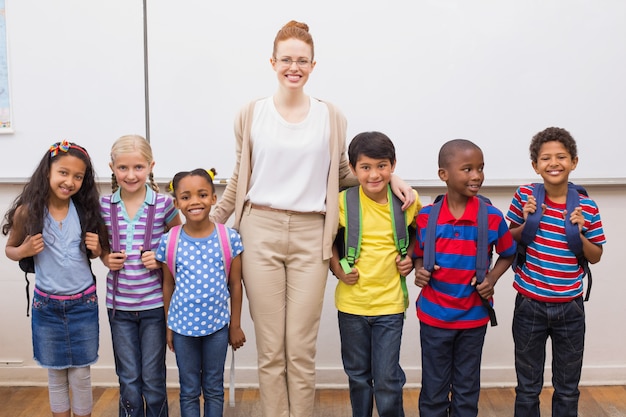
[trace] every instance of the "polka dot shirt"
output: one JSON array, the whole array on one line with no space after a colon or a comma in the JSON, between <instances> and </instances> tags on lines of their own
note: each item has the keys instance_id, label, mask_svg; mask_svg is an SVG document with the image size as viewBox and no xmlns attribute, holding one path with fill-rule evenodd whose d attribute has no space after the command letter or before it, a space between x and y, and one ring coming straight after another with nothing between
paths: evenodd
<instances>
[{"instance_id":1,"label":"polka dot shirt","mask_svg":"<svg viewBox=\"0 0 626 417\"><path fill-rule=\"evenodd\" d=\"M200 337L211 334L221 329L229 323L230 317L228 300L230 296L224 269L224 262L216 229L209 237L199 238L193 238L187 235L183 229L180 234L176 256L175 287L170 304L168 315L168 327L180 335ZM243 250L241 239L238 233L232 229L227 228L233 258L239 255ZM156 253L156 258L161 262L166 263L166 248L169 233L163 235Z\"/></svg>"}]
</instances>

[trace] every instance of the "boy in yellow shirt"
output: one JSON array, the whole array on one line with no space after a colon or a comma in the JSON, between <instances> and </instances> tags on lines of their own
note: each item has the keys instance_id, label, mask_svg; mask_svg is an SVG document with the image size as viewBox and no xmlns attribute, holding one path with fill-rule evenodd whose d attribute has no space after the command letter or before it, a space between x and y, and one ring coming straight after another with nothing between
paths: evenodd
<instances>
[{"instance_id":1,"label":"boy in yellow shirt","mask_svg":"<svg viewBox=\"0 0 626 417\"><path fill-rule=\"evenodd\" d=\"M331 269L338 279L335 296L341 341L341 350L344 369L349 379L350 398L354 417L372 417L374 397L379 417L404 416L402 392L406 377L399 363L400 348L406 305L402 285L403 277L410 273L413 267L410 257L402 258L395 244L392 199L389 183L396 164L394 144L387 136L379 132L365 132L357 135L350 143L348 153L350 167L360 183L359 192L361 226L360 253L354 265L344 271L340 263L339 249L334 248L330 264ZM415 217L422 205L415 191L415 202L404 211L406 225L415 227ZM346 227L346 210L343 190L339 199L339 228ZM412 252L414 233L407 233L410 238L408 253Z\"/></svg>"}]
</instances>

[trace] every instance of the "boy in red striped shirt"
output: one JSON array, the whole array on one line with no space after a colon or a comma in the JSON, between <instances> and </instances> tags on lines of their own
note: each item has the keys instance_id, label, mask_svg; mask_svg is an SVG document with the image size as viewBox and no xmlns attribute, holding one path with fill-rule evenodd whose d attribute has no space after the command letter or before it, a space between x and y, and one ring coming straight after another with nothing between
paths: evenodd
<instances>
[{"instance_id":1,"label":"boy in red striped shirt","mask_svg":"<svg viewBox=\"0 0 626 417\"><path fill-rule=\"evenodd\" d=\"M484 163L482 150L469 140L455 139L444 144L440 150L438 176L447 184L447 190L436 225L435 237L435 266L431 272L424 268L424 247L432 204L420 210L417 220L417 243L414 250L415 284L423 289L416 302L417 314L420 321L420 336L422 355L422 387L419 400L419 410L421 416L438 417L452 415L456 417L476 417L478 413L478 401L480 389L480 370L482 351L489 313L481 298L491 301L494 285L511 264L517 248L502 213L496 208L487 203L488 242L487 247L489 264L493 247L500 256L481 283L476 285L476 267L479 200L477 196L484 179Z\"/></svg>"}]
</instances>

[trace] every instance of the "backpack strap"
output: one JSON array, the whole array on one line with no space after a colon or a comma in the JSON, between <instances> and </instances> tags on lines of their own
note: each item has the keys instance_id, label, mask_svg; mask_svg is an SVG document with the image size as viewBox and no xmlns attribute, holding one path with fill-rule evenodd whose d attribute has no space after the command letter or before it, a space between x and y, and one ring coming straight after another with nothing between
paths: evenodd
<instances>
[{"instance_id":1,"label":"backpack strap","mask_svg":"<svg viewBox=\"0 0 626 417\"><path fill-rule=\"evenodd\" d=\"M394 235L394 241L396 248L403 259L407 254L407 250L409 245L409 241L406 217L405 213L402 209L402 203L400 199L392 193L390 189L388 189L388 201L391 201L391 216Z\"/></svg>"},{"instance_id":2,"label":"backpack strap","mask_svg":"<svg viewBox=\"0 0 626 417\"><path fill-rule=\"evenodd\" d=\"M215 225L219 240L222 257L224 263L225 277L228 283L230 273L230 269L232 262L232 251L228 234L228 230L224 224L218 223L214 223ZM231 360L229 378L229 407L235 407L235 350L231 345Z\"/></svg>"},{"instance_id":3,"label":"backpack strap","mask_svg":"<svg viewBox=\"0 0 626 417\"><path fill-rule=\"evenodd\" d=\"M176 225L169 230L167 243L166 246L166 263L173 277L175 277L176 271L176 256L178 243L180 234L182 229L182 225Z\"/></svg>"},{"instance_id":4,"label":"backpack strap","mask_svg":"<svg viewBox=\"0 0 626 417\"><path fill-rule=\"evenodd\" d=\"M482 283L486 277L490 261L489 259L488 246L488 235L489 231L488 222L488 212L487 203L483 199L479 198L478 224L477 233L477 244L476 267L476 272L477 284Z\"/></svg>"},{"instance_id":5,"label":"backpack strap","mask_svg":"<svg viewBox=\"0 0 626 417\"><path fill-rule=\"evenodd\" d=\"M583 246L578 226L570 221L565 221L565 232L569 248L577 257L583 254ZM576 208L580 206L580 191L587 195L586 191L583 187L568 183L568 190L566 202L566 206L567 214L570 215L574 212Z\"/></svg>"},{"instance_id":6,"label":"backpack strap","mask_svg":"<svg viewBox=\"0 0 626 417\"><path fill-rule=\"evenodd\" d=\"M347 189L344 193L344 201L345 231L345 257L351 267L353 266L360 253L360 247L362 236L362 227L361 210L359 190L359 186L355 186Z\"/></svg>"},{"instance_id":7,"label":"backpack strap","mask_svg":"<svg viewBox=\"0 0 626 417\"><path fill-rule=\"evenodd\" d=\"M114 202L111 199L110 204L110 213L112 234L111 239L111 249L113 253L118 252L121 250L119 235L119 221L118 217L119 213L119 208L118 203ZM112 314L115 315L116 305L116 297L118 286L119 274L119 270L111 271L112 279Z\"/></svg>"},{"instance_id":8,"label":"backpack strap","mask_svg":"<svg viewBox=\"0 0 626 417\"><path fill-rule=\"evenodd\" d=\"M29 288L30 286L30 282L28 278L28 273L34 273L34 257L30 257L22 258L19 262L20 269L24 272L25 279L26 283L25 287L27 300L27 317L29 317L30 305L30 292Z\"/></svg>"},{"instance_id":9,"label":"backpack strap","mask_svg":"<svg viewBox=\"0 0 626 417\"><path fill-rule=\"evenodd\" d=\"M222 253L222 258L224 262L225 275L228 282L232 260L232 251L230 246L230 242L227 229L225 225L220 223L214 223L216 227L217 232L220 243L220 249Z\"/></svg>"},{"instance_id":10,"label":"backpack strap","mask_svg":"<svg viewBox=\"0 0 626 417\"><path fill-rule=\"evenodd\" d=\"M144 237L143 252L152 250L152 237L154 228L154 224L156 207L156 200L154 204L148 204L146 219L146 224L145 228Z\"/></svg>"},{"instance_id":11,"label":"backpack strap","mask_svg":"<svg viewBox=\"0 0 626 417\"><path fill-rule=\"evenodd\" d=\"M476 277L477 285L483 282L487 274L490 261L489 258L488 235L489 229L487 204L491 204L488 198L478 195L479 205L477 224ZM432 274L436 263L435 259L436 249L435 245L436 241L436 232L437 222L441 209L444 200L443 195L438 195L431 207L426 228L426 235L424 239L424 245L423 264L424 268ZM480 297L483 305L487 310L489 315L491 326L497 326L497 320L494 308L487 299Z\"/></svg>"},{"instance_id":12,"label":"backpack strap","mask_svg":"<svg viewBox=\"0 0 626 417\"><path fill-rule=\"evenodd\" d=\"M392 226L394 237L394 241L396 248L400 254L402 260L407 256L409 243L408 230L407 226L406 215L402 208L402 203L400 199L392 193L390 188L388 185L388 200L391 206L390 208L391 214ZM409 295L405 276L400 275L401 287L403 293L403 297L405 310L409 307Z\"/></svg>"},{"instance_id":13,"label":"backpack strap","mask_svg":"<svg viewBox=\"0 0 626 417\"><path fill-rule=\"evenodd\" d=\"M489 254L489 239L488 241L489 225L488 210L487 203L488 199L478 196L479 200L478 222L477 235L476 275L477 285L483 282L487 274L490 263ZM483 305L487 310L490 318L490 323L492 327L497 326L497 320L494 308L487 299L480 297Z\"/></svg>"},{"instance_id":14,"label":"backpack strap","mask_svg":"<svg viewBox=\"0 0 626 417\"><path fill-rule=\"evenodd\" d=\"M544 203L545 199L545 186L541 183L535 183L533 189L533 196L535 197L537 204L537 208L534 213L529 213L525 222L524 228L521 235L520 244L524 245L524 249L529 243L533 241L539 227L540 221L543 214L541 207Z\"/></svg>"},{"instance_id":15,"label":"backpack strap","mask_svg":"<svg viewBox=\"0 0 626 417\"><path fill-rule=\"evenodd\" d=\"M166 263L172 275L175 275L176 261L176 255L179 237L182 229L182 225L177 225L172 227L169 231L168 239L166 245ZM215 223L217 233L220 244L220 248L224 261L225 274L227 279L229 275L232 261L232 251L230 246L227 228L223 224Z\"/></svg>"},{"instance_id":16,"label":"backpack strap","mask_svg":"<svg viewBox=\"0 0 626 417\"><path fill-rule=\"evenodd\" d=\"M545 201L545 188L543 183L533 183L533 192L537 205L537 210L527 216L522 232L513 266L514 271L517 266L522 266L526 261L526 251L527 247L535 238L543 213L541 207ZM578 226L565 218L565 232L567 243L569 248L575 255L579 264L583 270L583 279L586 275L588 278L587 290L584 301L588 301L592 284L592 277L588 262L584 256L580 234ZM569 215L580 205L580 194L588 196L587 192L583 187L569 182L566 200L566 210Z\"/></svg>"},{"instance_id":17,"label":"backpack strap","mask_svg":"<svg viewBox=\"0 0 626 417\"><path fill-rule=\"evenodd\" d=\"M86 230L85 221L85 213L83 208L79 205L75 204L75 208L79 219L79 223L81 227L81 237L83 232L92 231L90 232L98 233L98 230ZM81 243L82 247L85 251L87 261L93 280L94 286L96 283L96 277L93 272L91 259L90 254L91 256L91 251L87 248L84 238Z\"/></svg>"},{"instance_id":18,"label":"backpack strap","mask_svg":"<svg viewBox=\"0 0 626 417\"><path fill-rule=\"evenodd\" d=\"M565 232L568 245L570 249L576 256L578 263L583 270L583 278L586 276L588 280L587 289L584 299L585 302L589 300L592 283L592 276L588 261L584 256L582 240L580 236L580 232L577 224L572 223L569 219L565 219ZM566 203L566 209L569 216L575 209L580 206L580 194L588 196L587 192L582 186L571 183L568 183L568 191Z\"/></svg>"},{"instance_id":19,"label":"backpack strap","mask_svg":"<svg viewBox=\"0 0 626 417\"><path fill-rule=\"evenodd\" d=\"M435 250L436 232L437 222L443 201L443 195L439 195L435 200L431 208L428 219L426 230L426 235L424 239L423 267L432 274L436 263L435 258Z\"/></svg>"},{"instance_id":20,"label":"backpack strap","mask_svg":"<svg viewBox=\"0 0 626 417\"><path fill-rule=\"evenodd\" d=\"M541 207L545 200L545 189L543 183L533 183L533 196L535 197L537 204L537 208L534 213L529 213L524 223L524 227L520 239L517 243L517 252L512 265L513 271L515 271L519 265L520 268L526 263L526 251L528 244L533 241L539 227L540 220L543 214Z\"/></svg>"}]
</instances>

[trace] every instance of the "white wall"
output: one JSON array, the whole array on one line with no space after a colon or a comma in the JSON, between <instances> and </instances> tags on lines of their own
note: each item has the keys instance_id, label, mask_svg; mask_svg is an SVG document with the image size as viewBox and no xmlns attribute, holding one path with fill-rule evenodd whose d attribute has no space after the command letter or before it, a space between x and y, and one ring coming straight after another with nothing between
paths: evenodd
<instances>
[{"instance_id":1,"label":"white wall","mask_svg":"<svg viewBox=\"0 0 626 417\"><path fill-rule=\"evenodd\" d=\"M582 384L626 384L626 305L623 301L626 290L623 258L626 247L623 237L626 233L626 224L623 219L626 196L624 186L587 186L589 193L599 204L608 242L601 262L592 267L595 280L590 301L586 303L587 325L586 347L582 379ZM16 263L0 256L0 379L0 385L44 384L47 379L46 371L36 365L32 359L30 319L25 316L26 299L24 289L24 278ZM483 355L482 380L484 386L497 386L514 385L515 380L511 323L515 292L512 287L512 276L510 270L500 281L496 288L495 302L499 325L488 329ZM336 278L329 275L324 307L318 342L317 370L318 386L339 386L347 383L341 364L339 339L334 304L334 289ZM112 385L116 383L109 328L103 303L105 270L97 259L93 264L98 279L98 293L101 298L100 359L92 369L94 385ZM420 360L419 327L413 302L407 312L401 356L401 363L407 374L407 385L416 386L420 381ZM253 327L246 307L244 303L243 326L249 342L236 354L237 385L248 386L256 384L256 354ZM494 204L502 210L507 209L514 191L514 187L484 188L483 193L491 198ZM0 211L4 212L9 203L21 189L21 185L0 184ZM177 385L177 370L174 356L168 352L168 384ZM416 187L423 197L433 197L442 192L440 188ZM417 297L418 288L412 285L412 274L407 278L412 301ZM4 247L6 239L1 237L0 247ZM107 183L101 188L107 190Z\"/></svg>"}]
</instances>

